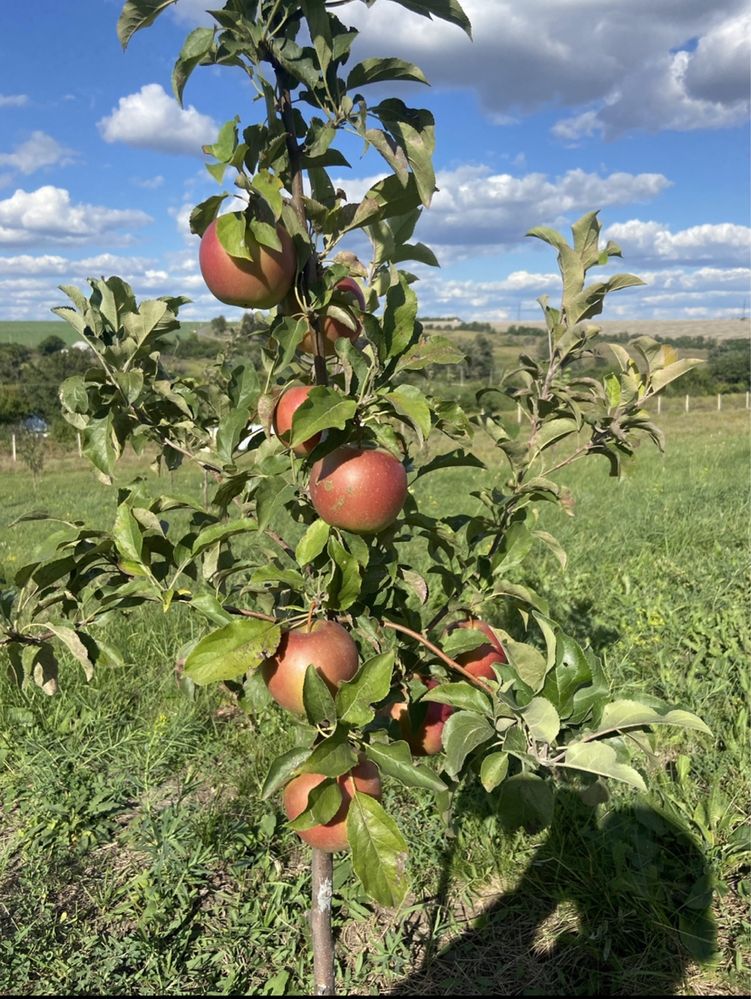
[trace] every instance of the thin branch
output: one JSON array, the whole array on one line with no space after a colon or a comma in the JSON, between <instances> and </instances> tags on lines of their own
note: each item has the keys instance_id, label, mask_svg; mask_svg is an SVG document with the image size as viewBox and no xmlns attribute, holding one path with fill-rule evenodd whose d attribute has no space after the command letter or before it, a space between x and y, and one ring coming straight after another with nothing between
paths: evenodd
<instances>
[{"instance_id":1,"label":"thin branch","mask_svg":"<svg viewBox=\"0 0 751 999\"><path fill-rule=\"evenodd\" d=\"M493 689L480 679L476 677L421 634L403 625L388 621L382 621L384 627L406 634L427 648L440 658L452 669L458 673L471 684L485 693L490 695L494 693Z\"/></svg>"}]
</instances>

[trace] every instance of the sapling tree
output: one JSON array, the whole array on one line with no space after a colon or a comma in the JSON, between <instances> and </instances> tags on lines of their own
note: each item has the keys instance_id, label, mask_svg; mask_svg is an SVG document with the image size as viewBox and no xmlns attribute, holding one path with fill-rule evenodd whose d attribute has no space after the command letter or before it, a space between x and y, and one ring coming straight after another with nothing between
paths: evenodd
<instances>
[{"instance_id":1,"label":"sapling tree","mask_svg":"<svg viewBox=\"0 0 751 999\"><path fill-rule=\"evenodd\" d=\"M91 294L65 286L72 305L55 309L92 348L96 360L85 374L67 379L59 390L64 416L83 436L85 454L107 484L126 446L170 470L189 464L206 475L203 499L155 492L144 479L120 488L112 530L94 530L79 521L61 524L52 553L19 569L13 590L2 595L1 635L17 679L54 691L61 647L78 659L87 673L121 655L105 640L107 620L146 604L191 606L206 624L204 637L177 651L190 684L221 683L244 705L251 685L261 683L309 734L272 763L262 796L281 793L293 828L313 847L313 909L316 992L333 991L330 907L332 853L347 847L364 890L381 905L397 906L408 892L407 842L380 800L385 779L436 797L438 811L461 781L475 780L513 809L524 803L542 821L551 815L555 780L573 781L592 794L610 779L645 788L631 755L651 748L654 728L669 724L705 730L699 718L650 698L613 696L599 659L556 625L546 601L525 582L526 566L547 547L565 564L562 546L538 522L542 504L571 506L556 474L575 462L604 457L614 475L644 437L663 444L644 404L694 363L643 337L627 349L609 345L614 367L603 380L577 377L576 364L597 348L598 328L592 324L608 294L643 283L625 272L590 281L590 272L621 254L615 243L602 244L596 211L573 224L571 243L551 228L530 231L556 251L563 285L559 305L540 298L548 334L544 359L521 354L516 368L500 372L469 412L434 388L436 371L465 361L449 337L426 335L417 317L416 277L403 264L437 265L433 252L413 234L435 191L433 115L396 98L368 97L392 81L426 83L420 68L399 58L356 58L357 31L343 23L347 0L227 0L208 26L190 32L174 67L173 84L178 101L196 67L227 66L246 75L251 120L231 117L207 152L209 173L223 189L194 208L191 218L207 283L224 301L257 312L240 334L262 352L260 365L221 355L203 378L172 377L161 358L179 327L180 296L143 301L118 277L90 280ZM340 147L354 138L381 160L385 176L353 203L330 177L350 165ZM422 482L465 469L464 511L456 516L427 512ZM127 0L117 28L124 46L176 0ZM457 0L381 0L410 11L471 29Z\"/></svg>"}]
</instances>

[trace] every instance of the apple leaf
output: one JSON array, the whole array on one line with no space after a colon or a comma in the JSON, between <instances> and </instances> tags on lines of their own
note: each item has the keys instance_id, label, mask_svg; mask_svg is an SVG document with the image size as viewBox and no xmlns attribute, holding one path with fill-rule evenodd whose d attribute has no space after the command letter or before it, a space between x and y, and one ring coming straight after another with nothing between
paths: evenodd
<instances>
[{"instance_id":1,"label":"apple leaf","mask_svg":"<svg viewBox=\"0 0 751 999\"><path fill-rule=\"evenodd\" d=\"M429 690L422 696L421 701L427 701L450 705L456 708L473 712L492 718L492 707L489 697L477 688L464 681L442 684Z\"/></svg>"},{"instance_id":2,"label":"apple leaf","mask_svg":"<svg viewBox=\"0 0 751 999\"><path fill-rule=\"evenodd\" d=\"M506 638L504 645L508 660L521 680L534 691L539 691L547 672L547 663L546 659L539 650L525 643L520 643Z\"/></svg>"},{"instance_id":3,"label":"apple leaf","mask_svg":"<svg viewBox=\"0 0 751 999\"><path fill-rule=\"evenodd\" d=\"M472 651L488 643L488 636L478 629L462 628L454 628L441 642L441 648L451 659L465 652Z\"/></svg>"},{"instance_id":4,"label":"apple leaf","mask_svg":"<svg viewBox=\"0 0 751 999\"><path fill-rule=\"evenodd\" d=\"M295 556L297 563L302 567L313 561L325 548L329 538L330 527L325 521L318 519L309 525L296 547Z\"/></svg>"},{"instance_id":5,"label":"apple leaf","mask_svg":"<svg viewBox=\"0 0 751 999\"><path fill-rule=\"evenodd\" d=\"M522 828L531 833L536 833L552 823L555 799L551 783L534 774L521 773L504 780L500 787L497 800L497 813L506 828L516 830Z\"/></svg>"},{"instance_id":6,"label":"apple leaf","mask_svg":"<svg viewBox=\"0 0 751 999\"><path fill-rule=\"evenodd\" d=\"M348 740L347 727L339 725L331 736L321 742L316 746L306 762L300 768L301 773L317 773L329 777L337 777L346 773L357 765L357 755Z\"/></svg>"},{"instance_id":7,"label":"apple leaf","mask_svg":"<svg viewBox=\"0 0 751 999\"><path fill-rule=\"evenodd\" d=\"M462 710L451 715L446 722L442 734L442 740L446 755L446 770L453 778L458 775L468 755L475 749L495 737L495 731L489 722L484 718L473 712Z\"/></svg>"},{"instance_id":8,"label":"apple leaf","mask_svg":"<svg viewBox=\"0 0 751 999\"><path fill-rule=\"evenodd\" d=\"M415 386L406 384L398 385L393 391L385 393L385 398L389 400L396 412L410 423L417 433L421 443L429 436L431 428L431 413L426 399L422 392Z\"/></svg>"},{"instance_id":9,"label":"apple leaf","mask_svg":"<svg viewBox=\"0 0 751 999\"><path fill-rule=\"evenodd\" d=\"M258 524L252 518L239 518L234 520L211 524L201 530L195 538L192 548L192 554L197 555L218 542L243 533L257 532Z\"/></svg>"},{"instance_id":10,"label":"apple leaf","mask_svg":"<svg viewBox=\"0 0 751 999\"><path fill-rule=\"evenodd\" d=\"M385 774L397 780L405 786L410 787L418 787L438 793L446 790L444 782L430 768L414 763L408 744L402 741L388 743L373 743L365 746L365 754Z\"/></svg>"},{"instance_id":11,"label":"apple leaf","mask_svg":"<svg viewBox=\"0 0 751 999\"><path fill-rule=\"evenodd\" d=\"M304 402L295 410L292 420L289 444L292 448L324 430L332 428L344 429L348 421L352 419L357 409L356 401L333 389L322 386L317 386L311 390Z\"/></svg>"},{"instance_id":12,"label":"apple leaf","mask_svg":"<svg viewBox=\"0 0 751 999\"><path fill-rule=\"evenodd\" d=\"M428 82L422 71L415 65L400 58L369 58L355 65L348 75L347 82L347 89L352 90L370 84L392 80L406 80L428 84Z\"/></svg>"},{"instance_id":13,"label":"apple leaf","mask_svg":"<svg viewBox=\"0 0 751 999\"><path fill-rule=\"evenodd\" d=\"M287 783L289 777L309 758L311 751L309 747L295 747L275 759L272 763L261 790L261 796L263 800L267 800L282 786Z\"/></svg>"},{"instance_id":14,"label":"apple leaf","mask_svg":"<svg viewBox=\"0 0 751 999\"><path fill-rule=\"evenodd\" d=\"M646 786L641 774L631 766L618 762L616 751L612 746L599 742L570 744L566 749L564 761L559 765L568 768L595 774L624 782L642 791L646 791Z\"/></svg>"},{"instance_id":15,"label":"apple leaf","mask_svg":"<svg viewBox=\"0 0 751 999\"><path fill-rule=\"evenodd\" d=\"M336 719L336 709L332 695L327 685L314 665L310 664L306 670L303 685L303 702L307 718L312 725L316 726L326 722L330 722Z\"/></svg>"},{"instance_id":16,"label":"apple leaf","mask_svg":"<svg viewBox=\"0 0 751 999\"><path fill-rule=\"evenodd\" d=\"M234 621L202 638L187 657L185 665L185 674L197 684L204 685L222 680L234 679L249 670L254 669L275 652L281 639L281 629L278 624L251 618L244 618Z\"/></svg>"},{"instance_id":17,"label":"apple leaf","mask_svg":"<svg viewBox=\"0 0 751 999\"><path fill-rule=\"evenodd\" d=\"M553 743L560 730L560 718L554 706L545 697L534 697L525 707L521 709L521 713L532 737L537 741L547 744Z\"/></svg>"},{"instance_id":18,"label":"apple leaf","mask_svg":"<svg viewBox=\"0 0 751 999\"><path fill-rule=\"evenodd\" d=\"M427 338L412 346L400 357L396 367L396 371L407 370L420 370L430 365L437 364L445 365L462 363L465 356L463 352L447 338L437 336Z\"/></svg>"},{"instance_id":19,"label":"apple leaf","mask_svg":"<svg viewBox=\"0 0 751 999\"><path fill-rule=\"evenodd\" d=\"M480 770L480 779L483 786L488 793L494 790L505 778L508 772L509 761L508 760L508 754L504 752L495 752L484 758Z\"/></svg>"},{"instance_id":20,"label":"apple leaf","mask_svg":"<svg viewBox=\"0 0 751 999\"><path fill-rule=\"evenodd\" d=\"M398 906L403 900L409 888L408 880L404 872L407 844L393 819L388 815L378 801L370 795L355 792L348 811L347 824L348 837L352 853L353 868L367 894L381 905L392 907Z\"/></svg>"},{"instance_id":21,"label":"apple leaf","mask_svg":"<svg viewBox=\"0 0 751 999\"><path fill-rule=\"evenodd\" d=\"M554 705L561 718L565 718L572 712L574 693L592 681L592 671L588 660L578 643L568 635L559 632L556 638L556 648L555 665L547 675L542 692L543 696Z\"/></svg>"},{"instance_id":22,"label":"apple leaf","mask_svg":"<svg viewBox=\"0 0 751 999\"><path fill-rule=\"evenodd\" d=\"M375 713L371 705L385 698L390 691L395 655L393 650L373 657L364 663L353 678L340 686L336 698L336 705L338 716L345 723L355 725L365 725L372 721Z\"/></svg>"},{"instance_id":23,"label":"apple leaf","mask_svg":"<svg viewBox=\"0 0 751 999\"><path fill-rule=\"evenodd\" d=\"M172 72L172 83L173 91L178 103L182 106L184 89L188 79L194 70L211 52L214 40L214 29L207 27L198 27L189 33L184 43Z\"/></svg>"},{"instance_id":24,"label":"apple leaf","mask_svg":"<svg viewBox=\"0 0 751 999\"><path fill-rule=\"evenodd\" d=\"M341 789L337 781L333 779L326 779L311 789L308 795L307 806L304 811L288 824L296 831L301 831L331 821L339 810L342 803L342 794Z\"/></svg>"},{"instance_id":25,"label":"apple leaf","mask_svg":"<svg viewBox=\"0 0 751 999\"><path fill-rule=\"evenodd\" d=\"M652 708L633 700L624 699L613 702L605 706L597 729L603 734L634 728L656 725L670 725L695 730L707 735L713 734L705 723L693 713L684 710L676 709L661 714Z\"/></svg>"},{"instance_id":26,"label":"apple leaf","mask_svg":"<svg viewBox=\"0 0 751 999\"><path fill-rule=\"evenodd\" d=\"M131 37L138 31L152 24L161 13L178 0L127 0L121 11L117 26L117 34L122 47L126 48Z\"/></svg>"}]
</instances>

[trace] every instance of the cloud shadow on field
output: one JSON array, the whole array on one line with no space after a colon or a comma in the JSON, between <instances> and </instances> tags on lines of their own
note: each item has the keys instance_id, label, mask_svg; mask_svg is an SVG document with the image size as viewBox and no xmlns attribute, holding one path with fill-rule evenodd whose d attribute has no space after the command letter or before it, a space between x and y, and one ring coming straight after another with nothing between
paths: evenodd
<instances>
[{"instance_id":1,"label":"cloud shadow on field","mask_svg":"<svg viewBox=\"0 0 751 999\"><path fill-rule=\"evenodd\" d=\"M611 809L602 819L571 790L559 791L546 838L536 851L515 889L491 896L491 903L463 912L468 928L439 950L428 948L421 966L388 993L394 995L666 995L680 993L690 964L697 959L708 959L714 953L716 933L711 913L712 888L706 861L689 835L658 811L644 804ZM442 883L435 907L450 904L452 847L447 848ZM462 795L456 812L493 813L474 792Z\"/></svg>"}]
</instances>

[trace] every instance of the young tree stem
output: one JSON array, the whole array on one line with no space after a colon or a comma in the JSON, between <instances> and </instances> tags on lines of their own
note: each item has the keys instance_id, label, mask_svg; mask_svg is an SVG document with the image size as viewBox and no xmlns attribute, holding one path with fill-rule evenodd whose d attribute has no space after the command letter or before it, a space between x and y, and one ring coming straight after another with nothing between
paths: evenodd
<instances>
[{"instance_id":1,"label":"young tree stem","mask_svg":"<svg viewBox=\"0 0 751 999\"><path fill-rule=\"evenodd\" d=\"M333 855L317 848L312 849L312 902L310 919L313 944L315 991L316 996L335 996L334 965L334 948L331 927L331 906L333 879Z\"/></svg>"},{"instance_id":2,"label":"young tree stem","mask_svg":"<svg viewBox=\"0 0 751 999\"><path fill-rule=\"evenodd\" d=\"M383 626L406 634L423 645L444 661L449 667L460 674L468 682L487 694L492 694L491 688L481 679L476 677L421 634L412 630L405 626L389 621L383 621Z\"/></svg>"}]
</instances>

